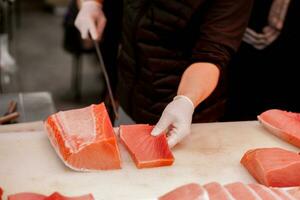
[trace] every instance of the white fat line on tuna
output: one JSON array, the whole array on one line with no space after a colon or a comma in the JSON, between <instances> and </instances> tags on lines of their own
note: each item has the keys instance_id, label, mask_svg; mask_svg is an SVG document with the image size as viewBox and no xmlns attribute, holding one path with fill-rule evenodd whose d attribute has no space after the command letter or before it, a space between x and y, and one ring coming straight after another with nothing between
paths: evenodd
<instances>
[{"instance_id":1,"label":"white fat line on tuna","mask_svg":"<svg viewBox=\"0 0 300 200\"><path fill-rule=\"evenodd\" d=\"M93 122L93 133L94 139L95 139L97 135L96 126L97 128L96 124L97 120L96 122L96 117L94 111L94 109L95 105L91 105L90 110L92 116Z\"/></svg>"},{"instance_id":2,"label":"white fat line on tuna","mask_svg":"<svg viewBox=\"0 0 300 200\"><path fill-rule=\"evenodd\" d=\"M232 195L227 189L227 188L222 185L221 186L222 189L226 195L228 200L235 200L235 199Z\"/></svg>"},{"instance_id":3,"label":"white fat line on tuna","mask_svg":"<svg viewBox=\"0 0 300 200\"><path fill-rule=\"evenodd\" d=\"M59 112L55 114L54 113L54 118L53 118L56 125L59 130L61 136L64 142L66 148L68 148L72 154L75 150L72 147L68 142L66 135L68 131L69 131L67 126L63 126L64 121L66 121L65 114L65 113L61 111ZM55 134L53 134L53 136L57 141L57 137L56 139Z\"/></svg>"},{"instance_id":4,"label":"white fat line on tuna","mask_svg":"<svg viewBox=\"0 0 300 200\"><path fill-rule=\"evenodd\" d=\"M280 196L274 192L269 188L263 185L259 185L261 184L258 185L262 188L261 189L268 193L272 196L277 200L282 200Z\"/></svg>"},{"instance_id":5,"label":"white fat line on tuna","mask_svg":"<svg viewBox=\"0 0 300 200\"><path fill-rule=\"evenodd\" d=\"M252 193L255 198L255 199L259 200L263 200L251 187L246 184L243 183L243 184L248 190L249 191Z\"/></svg>"},{"instance_id":6,"label":"white fat line on tuna","mask_svg":"<svg viewBox=\"0 0 300 200\"><path fill-rule=\"evenodd\" d=\"M203 192L204 191L203 195L198 199L200 200L210 200L210 198L208 194L208 193L204 187L202 187Z\"/></svg>"},{"instance_id":7,"label":"white fat line on tuna","mask_svg":"<svg viewBox=\"0 0 300 200\"><path fill-rule=\"evenodd\" d=\"M74 149L71 145L70 146L68 142L65 142L65 145L69 147L70 151L75 154L76 153L80 152L81 150L90 145L93 144L97 136L96 124L97 120L96 122L96 117L93 109L95 106L96 105L91 105L89 109L90 109L91 114L93 122L93 130L92 128L93 132L92 135L93 137L91 141L89 142L85 142L84 144L80 144L78 148L76 149ZM102 118L104 118L103 120L104 122L105 117ZM71 132L71 130L67 130L70 132ZM104 124L103 122L102 124Z\"/></svg>"}]
</instances>

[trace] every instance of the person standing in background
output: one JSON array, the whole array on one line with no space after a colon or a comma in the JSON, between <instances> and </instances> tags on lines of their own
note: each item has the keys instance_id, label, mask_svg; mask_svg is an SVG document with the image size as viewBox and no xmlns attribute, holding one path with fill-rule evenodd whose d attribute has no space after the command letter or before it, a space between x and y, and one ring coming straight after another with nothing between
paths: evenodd
<instances>
[{"instance_id":1,"label":"person standing in background","mask_svg":"<svg viewBox=\"0 0 300 200\"><path fill-rule=\"evenodd\" d=\"M234 57L228 68L229 76L229 93L227 106L223 121L254 120L262 112L269 109L280 109L297 112L300 112L300 97L298 93L299 87L299 61L298 63L299 52L294 50L300 46L300 31L299 26L300 14L299 10L300 6L300 1L294 0L255 0L252 12L248 27L244 35L242 44L238 52Z\"/></svg>"},{"instance_id":2,"label":"person standing in background","mask_svg":"<svg viewBox=\"0 0 300 200\"><path fill-rule=\"evenodd\" d=\"M155 136L169 128L168 144L172 147L182 140L190 131L191 122L209 122L218 120L224 109L224 92L223 75L227 64L239 45L248 22L252 4L252 0L185 0L124 0L122 37L120 54L118 61L118 96L121 106L130 117L137 123L157 123L151 134ZM85 0L75 22L83 38L88 38L88 32L96 40L101 39L106 20L102 8L103 0Z\"/></svg>"}]
</instances>

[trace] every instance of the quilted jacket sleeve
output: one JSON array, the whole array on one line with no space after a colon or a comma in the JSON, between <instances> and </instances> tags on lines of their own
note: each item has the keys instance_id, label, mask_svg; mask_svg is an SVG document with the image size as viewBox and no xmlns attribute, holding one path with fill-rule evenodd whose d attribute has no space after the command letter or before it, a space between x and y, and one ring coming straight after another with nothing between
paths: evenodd
<instances>
[{"instance_id":1,"label":"quilted jacket sleeve","mask_svg":"<svg viewBox=\"0 0 300 200\"><path fill-rule=\"evenodd\" d=\"M195 62L209 62L213 63L222 68L227 65L231 57L237 50L240 44L243 34L248 23L249 18L251 11L253 0L209 0L199 11L199 22L198 20L199 27L197 41L193 48L192 55L192 60Z\"/></svg>"}]
</instances>

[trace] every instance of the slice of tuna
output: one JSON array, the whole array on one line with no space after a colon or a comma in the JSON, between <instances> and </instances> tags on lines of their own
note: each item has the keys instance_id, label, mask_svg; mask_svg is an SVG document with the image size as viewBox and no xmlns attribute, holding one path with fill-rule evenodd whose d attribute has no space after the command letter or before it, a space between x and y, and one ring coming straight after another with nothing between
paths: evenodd
<instances>
[{"instance_id":1,"label":"slice of tuna","mask_svg":"<svg viewBox=\"0 0 300 200\"><path fill-rule=\"evenodd\" d=\"M236 182L234 183L233 183L225 185L225 187L232 195L235 199L240 200L263 200L254 190L247 185L240 182Z\"/></svg>"},{"instance_id":2,"label":"slice of tuna","mask_svg":"<svg viewBox=\"0 0 300 200\"><path fill-rule=\"evenodd\" d=\"M300 189L298 186L297 188L291 189L287 191L288 193L296 199L299 200L300 198Z\"/></svg>"},{"instance_id":3,"label":"slice of tuna","mask_svg":"<svg viewBox=\"0 0 300 200\"><path fill-rule=\"evenodd\" d=\"M75 197L67 197L62 195L57 192L54 193L47 197L47 196L34 193L20 193L8 196L8 200L94 200L93 196L91 194Z\"/></svg>"},{"instance_id":4,"label":"slice of tuna","mask_svg":"<svg viewBox=\"0 0 300 200\"><path fill-rule=\"evenodd\" d=\"M205 184L204 187L207 191L209 195L210 200L235 200L234 198L228 190L220 184L216 182L210 182L212 183Z\"/></svg>"},{"instance_id":5,"label":"slice of tuna","mask_svg":"<svg viewBox=\"0 0 300 200\"><path fill-rule=\"evenodd\" d=\"M293 145L300 147L300 113L294 113L280 110L276 109L271 109L273 110L268 110L264 112L258 116L258 119L265 128L271 132L269 133L271 133Z\"/></svg>"},{"instance_id":6,"label":"slice of tuna","mask_svg":"<svg viewBox=\"0 0 300 200\"><path fill-rule=\"evenodd\" d=\"M125 146L129 152L137 167L138 168L147 168L163 166L172 165L174 161L174 158L169 148L165 133L155 137L150 134L153 128L153 126L142 124L139 125L134 125L120 126L120 137L122 142Z\"/></svg>"},{"instance_id":7,"label":"slice of tuna","mask_svg":"<svg viewBox=\"0 0 300 200\"><path fill-rule=\"evenodd\" d=\"M249 184L249 188L250 187L262 198L260 199L267 200L281 200L280 196L279 196L270 189L267 187L263 185L259 184L255 184L251 183L253 184Z\"/></svg>"},{"instance_id":8,"label":"slice of tuna","mask_svg":"<svg viewBox=\"0 0 300 200\"><path fill-rule=\"evenodd\" d=\"M66 165L75 170L82 171L107 170L112 169L117 169L121 168L120 155L115 134L110 120L104 104L102 103L98 105L92 105L85 108L59 112L50 116L47 120L45 124L51 144L54 148L59 156Z\"/></svg>"},{"instance_id":9,"label":"slice of tuna","mask_svg":"<svg viewBox=\"0 0 300 200\"><path fill-rule=\"evenodd\" d=\"M270 189L275 193L283 200L300 200L295 198L289 193L289 192L283 189L273 188Z\"/></svg>"},{"instance_id":10,"label":"slice of tuna","mask_svg":"<svg viewBox=\"0 0 300 200\"><path fill-rule=\"evenodd\" d=\"M158 200L200 200L204 199L215 200L273 200L300 200L300 187L296 187L291 189L285 188L277 188L267 187L263 185L254 183L246 184L240 182L236 182L228 184L224 186L216 182L213 182L206 184L202 187L195 183L187 184L177 188L166 194L158 198Z\"/></svg>"},{"instance_id":11,"label":"slice of tuna","mask_svg":"<svg viewBox=\"0 0 300 200\"><path fill-rule=\"evenodd\" d=\"M43 200L47 197L44 195L42 195L34 193L18 193L16 194L10 195L8 196L8 200Z\"/></svg>"},{"instance_id":12,"label":"slice of tuna","mask_svg":"<svg viewBox=\"0 0 300 200\"><path fill-rule=\"evenodd\" d=\"M241 160L241 162L249 172L258 182L267 186L280 187L300 186L300 155L296 153L282 149L278 148L261 148L259 149L255 149L247 151Z\"/></svg>"},{"instance_id":13,"label":"slice of tuna","mask_svg":"<svg viewBox=\"0 0 300 200\"><path fill-rule=\"evenodd\" d=\"M51 195L45 198L44 200L94 200L93 196L90 194L85 195L76 197L68 197L64 196L59 193L56 192Z\"/></svg>"},{"instance_id":14,"label":"slice of tuna","mask_svg":"<svg viewBox=\"0 0 300 200\"><path fill-rule=\"evenodd\" d=\"M1 187L0 188L0 200L2 200L3 191Z\"/></svg>"},{"instance_id":15,"label":"slice of tuna","mask_svg":"<svg viewBox=\"0 0 300 200\"><path fill-rule=\"evenodd\" d=\"M168 193L160 197L159 196L159 200L210 200L210 199L205 189L199 185L194 183L189 184L185 185L184 185L175 189Z\"/></svg>"}]
</instances>

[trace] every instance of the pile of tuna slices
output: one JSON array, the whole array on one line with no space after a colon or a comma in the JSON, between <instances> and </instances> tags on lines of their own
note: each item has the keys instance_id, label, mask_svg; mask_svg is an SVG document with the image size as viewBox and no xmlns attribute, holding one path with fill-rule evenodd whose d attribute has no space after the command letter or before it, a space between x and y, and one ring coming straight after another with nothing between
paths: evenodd
<instances>
[{"instance_id":1,"label":"pile of tuna slices","mask_svg":"<svg viewBox=\"0 0 300 200\"><path fill-rule=\"evenodd\" d=\"M212 182L202 186L198 184L194 183L184 185L160 197L159 200L300 200L300 188L287 189L283 189L267 187L263 185L259 184L246 184L239 182L231 183L224 186L216 182Z\"/></svg>"}]
</instances>

